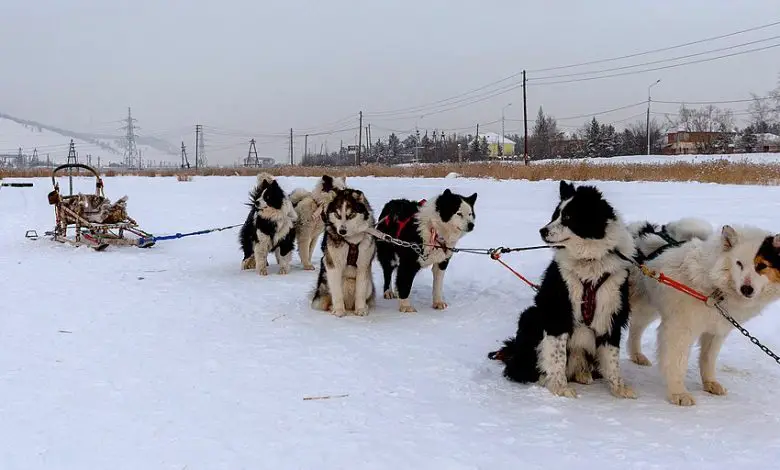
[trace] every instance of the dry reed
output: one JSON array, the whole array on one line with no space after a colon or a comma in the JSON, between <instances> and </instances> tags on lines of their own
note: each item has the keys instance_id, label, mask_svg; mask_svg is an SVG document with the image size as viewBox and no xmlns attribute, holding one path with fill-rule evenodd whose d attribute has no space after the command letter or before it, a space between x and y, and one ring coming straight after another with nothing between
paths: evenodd
<instances>
[{"instance_id":1,"label":"dry reed","mask_svg":"<svg viewBox=\"0 0 780 470\"><path fill-rule=\"evenodd\" d=\"M209 168L198 170L155 169L135 171L108 169L103 171L104 176L134 175L152 177L176 177L180 181L189 181L193 175L212 176L252 176L263 170L278 176L318 176L325 173L333 175L388 177L417 177L440 178L452 173L471 178L516 179L535 181L550 179L562 179L578 181L598 180L609 181L659 181L680 182L695 181L709 183L762 185L776 185L780 180L780 163L768 163L764 164L729 161L725 159L698 163L678 162L651 164L618 163L612 164L593 164L585 161L544 163L534 163L530 165L490 163L444 164L397 166L368 165L357 167L315 167L287 166L269 169L243 168ZM50 169L0 169L0 177L45 177L51 174Z\"/></svg>"}]
</instances>

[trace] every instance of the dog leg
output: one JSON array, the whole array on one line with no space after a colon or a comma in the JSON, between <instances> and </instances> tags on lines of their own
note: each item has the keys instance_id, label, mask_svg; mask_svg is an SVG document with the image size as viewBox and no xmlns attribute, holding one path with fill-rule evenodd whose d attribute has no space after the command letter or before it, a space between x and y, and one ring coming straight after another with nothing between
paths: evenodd
<instances>
[{"instance_id":1,"label":"dog leg","mask_svg":"<svg viewBox=\"0 0 780 470\"><path fill-rule=\"evenodd\" d=\"M727 390L716 380L716 363L718 354L726 336L715 335L708 333L703 333L700 338L700 345L701 347L699 359L700 372L704 390L715 395L727 395Z\"/></svg>"},{"instance_id":2,"label":"dog leg","mask_svg":"<svg viewBox=\"0 0 780 470\"><path fill-rule=\"evenodd\" d=\"M567 365L567 378L571 378L574 382L586 385L592 384L593 380L591 368L584 351L581 349L576 349L569 354Z\"/></svg>"},{"instance_id":3,"label":"dog leg","mask_svg":"<svg viewBox=\"0 0 780 470\"><path fill-rule=\"evenodd\" d=\"M255 266L257 271L259 275L264 276L268 275L267 265L268 249L268 243L263 243L262 241L255 244L254 249Z\"/></svg>"},{"instance_id":4,"label":"dog leg","mask_svg":"<svg viewBox=\"0 0 780 470\"><path fill-rule=\"evenodd\" d=\"M629 358L635 363L642 366L648 366L652 365L651 361L643 354L641 343L643 333L656 316L651 306L645 305L633 307L630 317L629 334L627 342Z\"/></svg>"},{"instance_id":5,"label":"dog leg","mask_svg":"<svg viewBox=\"0 0 780 470\"><path fill-rule=\"evenodd\" d=\"M599 370L601 374L606 380L610 388L612 395L619 398L635 398L638 396L631 387L625 384L620 374L619 359L619 348L610 344L604 344L597 347L597 352L598 356Z\"/></svg>"},{"instance_id":6,"label":"dog leg","mask_svg":"<svg viewBox=\"0 0 780 470\"><path fill-rule=\"evenodd\" d=\"M317 242L319 237L319 231L312 231L309 235L309 243L308 260L310 266L311 264L311 259L315 251ZM314 268L312 265L312 271Z\"/></svg>"},{"instance_id":7,"label":"dog leg","mask_svg":"<svg viewBox=\"0 0 780 470\"><path fill-rule=\"evenodd\" d=\"M342 318L345 314L345 308L343 288L343 271L335 266L326 270L327 281L331 297L332 306L331 307L331 314Z\"/></svg>"},{"instance_id":8,"label":"dog leg","mask_svg":"<svg viewBox=\"0 0 780 470\"><path fill-rule=\"evenodd\" d=\"M276 251L276 255L277 261L279 265L279 275L285 275L289 273L292 260L292 250L287 252L286 254L281 254L281 250L279 247Z\"/></svg>"},{"instance_id":9,"label":"dog leg","mask_svg":"<svg viewBox=\"0 0 780 470\"><path fill-rule=\"evenodd\" d=\"M371 274L368 268L361 267L357 269L355 284L355 308L354 313L358 316L364 316L368 315L367 299L369 294L369 277Z\"/></svg>"},{"instance_id":10,"label":"dog leg","mask_svg":"<svg viewBox=\"0 0 780 470\"><path fill-rule=\"evenodd\" d=\"M447 267L449 260L443 262L438 264L434 264L432 268L433 276L433 308L439 310L446 309L448 305L446 303L443 299L443 281L446 267Z\"/></svg>"},{"instance_id":11,"label":"dog leg","mask_svg":"<svg viewBox=\"0 0 780 470\"><path fill-rule=\"evenodd\" d=\"M396 275L396 284L399 297L399 311L405 313L413 313L417 311L411 304L408 298L409 297L413 281L419 269L419 265L409 263L405 264L403 263L399 265Z\"/></svg>"},{"instance_id":12,"label":"dog leg","mask_svg":"<svg viewBox=\"0 0 780 470\"><path fill-rule=\"evenodd\" d=\"M311 261L312 254L311 247L311 230L300 227L297 235L297 239L299 255L304 270L314 270L315 268Z\"/></svg>"},{"instance_id":13,"label":"dog leg","mask_svg":"<svg viewBox=\"0 0 780 470\"><path fill-rule=\"evenodd\" d=\"M252 255L242 261L242 270L253 270L256 268L255 257Z\"/></svg>"},{"instance_id":14,"label":"dog leg","mask_svg":"<svg viewBox=\"0 0 780 470\"><path fill-rule=\"evenodd\" d=\"M690 328L681 322L675 322L668 319L679 316L681 312L671 312L663 319L658 331L659 359L661 370L664 376L667 388L667 398L673 404L684 406L695 406L695 400L686 388L684 382L687 369L690 350L693 342L693 334Z\"/></svg>"},{"instance_id":15,"label":"dog leg","mask_svg":"<svg viewBox=\"0 0 780 470\"><path fill-rule=\"evenodd\" d=\"M548 336L546 332L537 350L539 367L541 372L544 376L544 384L549 391L555 395L572 398L576 398L577 394L573 387L569 385L566 377L567 357L567 353L566 348L569 334L565 333L558 336Z\"/></svg>"}]
</instances>

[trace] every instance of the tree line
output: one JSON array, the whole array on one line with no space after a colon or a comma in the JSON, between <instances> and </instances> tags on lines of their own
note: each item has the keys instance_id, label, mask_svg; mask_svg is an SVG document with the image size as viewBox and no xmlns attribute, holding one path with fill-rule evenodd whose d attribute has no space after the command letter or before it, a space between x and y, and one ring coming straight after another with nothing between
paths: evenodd
<instances>
[{"instance_id":1,"label":"tree line","mask_svg":"<svg viewBox=\"0 0 780 470\"><path fill-rule=\"evenodd\" d=\"M780 135L780 83L765 98L753 95L748 110L749 118L746 126L739 130L735 124L735 115L732 110L711 105L696 107L681 105L677 113L665 115L663 120L651 119L648 124L646 120L638 120L619 130L612 124L601 122L594 116L580 127L569 132L561 131L555 117L547 114L540 106L529 136L529 156L530 160L609 157L646 154L648 149L648 129L651 154L662 154L668 132L706 132L710 138L695 143L697 153L719 153L731 150L749 153L760 149L760 136L764 134ZM447 133L435 130L431 133L415 133L400 137L395 132L385 139L362 145L360 163L395 164L414 161L426 163L483 161L489 158L489 146L485 137L475 138L474 134ZM344 149L327 154L306 154L301 164L334 166L355 164L355 154ZM522 158L524 148L522 136L515 133L505 136L516 143L513 155L501 156L502 146L498 145L499 157Z\"/></svg>"}]
</instances>

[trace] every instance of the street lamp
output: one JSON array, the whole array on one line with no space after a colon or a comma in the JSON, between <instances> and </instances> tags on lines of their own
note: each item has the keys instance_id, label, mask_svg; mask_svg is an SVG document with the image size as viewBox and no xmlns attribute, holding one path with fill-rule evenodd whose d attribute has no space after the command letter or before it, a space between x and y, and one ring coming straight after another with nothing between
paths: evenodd
<instances>
[{"instance_id":1,"label":"street lamp","mask_svg":"<svg viewBox=\"0 0 780 470\"><path fill-rule=\"evenodd\" d=\"M507 103L504 107L503 106L501 111L502 127L502 131L500 140L498 145L501 146L501 152L502 156L504 155L505 129L505 117L504 113L506 108L510 107L513 104L510 102L511 103Z\"/></svg>"},{"instance_id":2,"label":"street lamp","mask_svg":"<svg viewBox=\"0 0 780 470\"><path fill-rule=\"evenodd\" d=\"M650 92L651 88L661 82L661 78L656 81L648 86L647 112L646 130L647 140L647 155L649 156L651 152L649 118L650 120L650 109L651 97Z\"/></svg>"}]
</instances>

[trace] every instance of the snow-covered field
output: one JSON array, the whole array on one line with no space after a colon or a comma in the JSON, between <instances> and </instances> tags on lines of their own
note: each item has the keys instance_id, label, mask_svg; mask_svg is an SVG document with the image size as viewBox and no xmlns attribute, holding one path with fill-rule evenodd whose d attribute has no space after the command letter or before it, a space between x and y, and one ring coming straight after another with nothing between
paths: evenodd
<instances>
[{"instance_id":1,"label":"snow-covered field","mask_svg":"<svg viewBox=\"0 0 780 470\"><path fill-rule=\"evenodd\" d=\"M420 313L400 314L395 301L381 300L370 316L337 318L309 309L307 297L317 274L302 271L296 257L292 274L278 277L274 264L267 279L239 269L241 258L235 230L159 243L149 250L113 247L102 253L22 237L26 229L49 230L54 218L46 199L51 183L36 178L35 187L0 189L0 270L2 274L0 332L0 469L384 469L627 468L632 469L775 468L780 452L780 368L739 334L733 334L724 346L719 367L720 380L731 392L724 398L703 393L693 359L687 381L699 404L684 409L667 404L657 368L637 367L622 357L623 374L641 396L635 401L613 399L603 383L577 387L580 399L555 398L543 388L509 383L486 354L514 331L517 315L531 301L533 292L498 264L483 256L458 254L449 267L444 288L449 310L431 310L431 271L421 272L411 295ZM478 192L476 230L463 239L463 247L538 245L538 228L547 222L557 199L557 182L494 181L463 179L350 178L350 184L367 192L376 212L392 197L430 198L446 187L464 193ZM114 200L128 193L130 214L148 231L163 234L241 223L246 215L244 201L254 178L200 177L186 184L171 178L107 178L106 194ZM780 188L699 184L619 183L597 183L626 219L666 220L688 214L707 218L713 223L752 223L780 231L774 217ZM747 326L772 348L780 349L780 304ZM537 251L503 258L532 279L539 277L551 254ZM313 185L314 178L279 178L286 189ZM647 351L655 351L652 327L645 338ZM307 401L305 397L347 394L329 399ZM76 183L87 192L94 187L90 179ZM380 285L380 269L374 266L375 282Z\"/></svg>"},{"instance_id":2,"label":"snow-covered field","mask_svg":"<svg viewBox=\"0 0 780 470\"><path fill-rule=\"evenodd\" d=\"M745 153L743 154L702 154L680 155L643 155L621 156L606 158L570 159L544 160L539 160L540 163L579 163L584 161L591 164L656 164L677 163L681 162L690 163L700 163L716 161L721 159L737 163L770 164L775 164L780 163L780 153Z\"/></svg>"}]
</instances>

